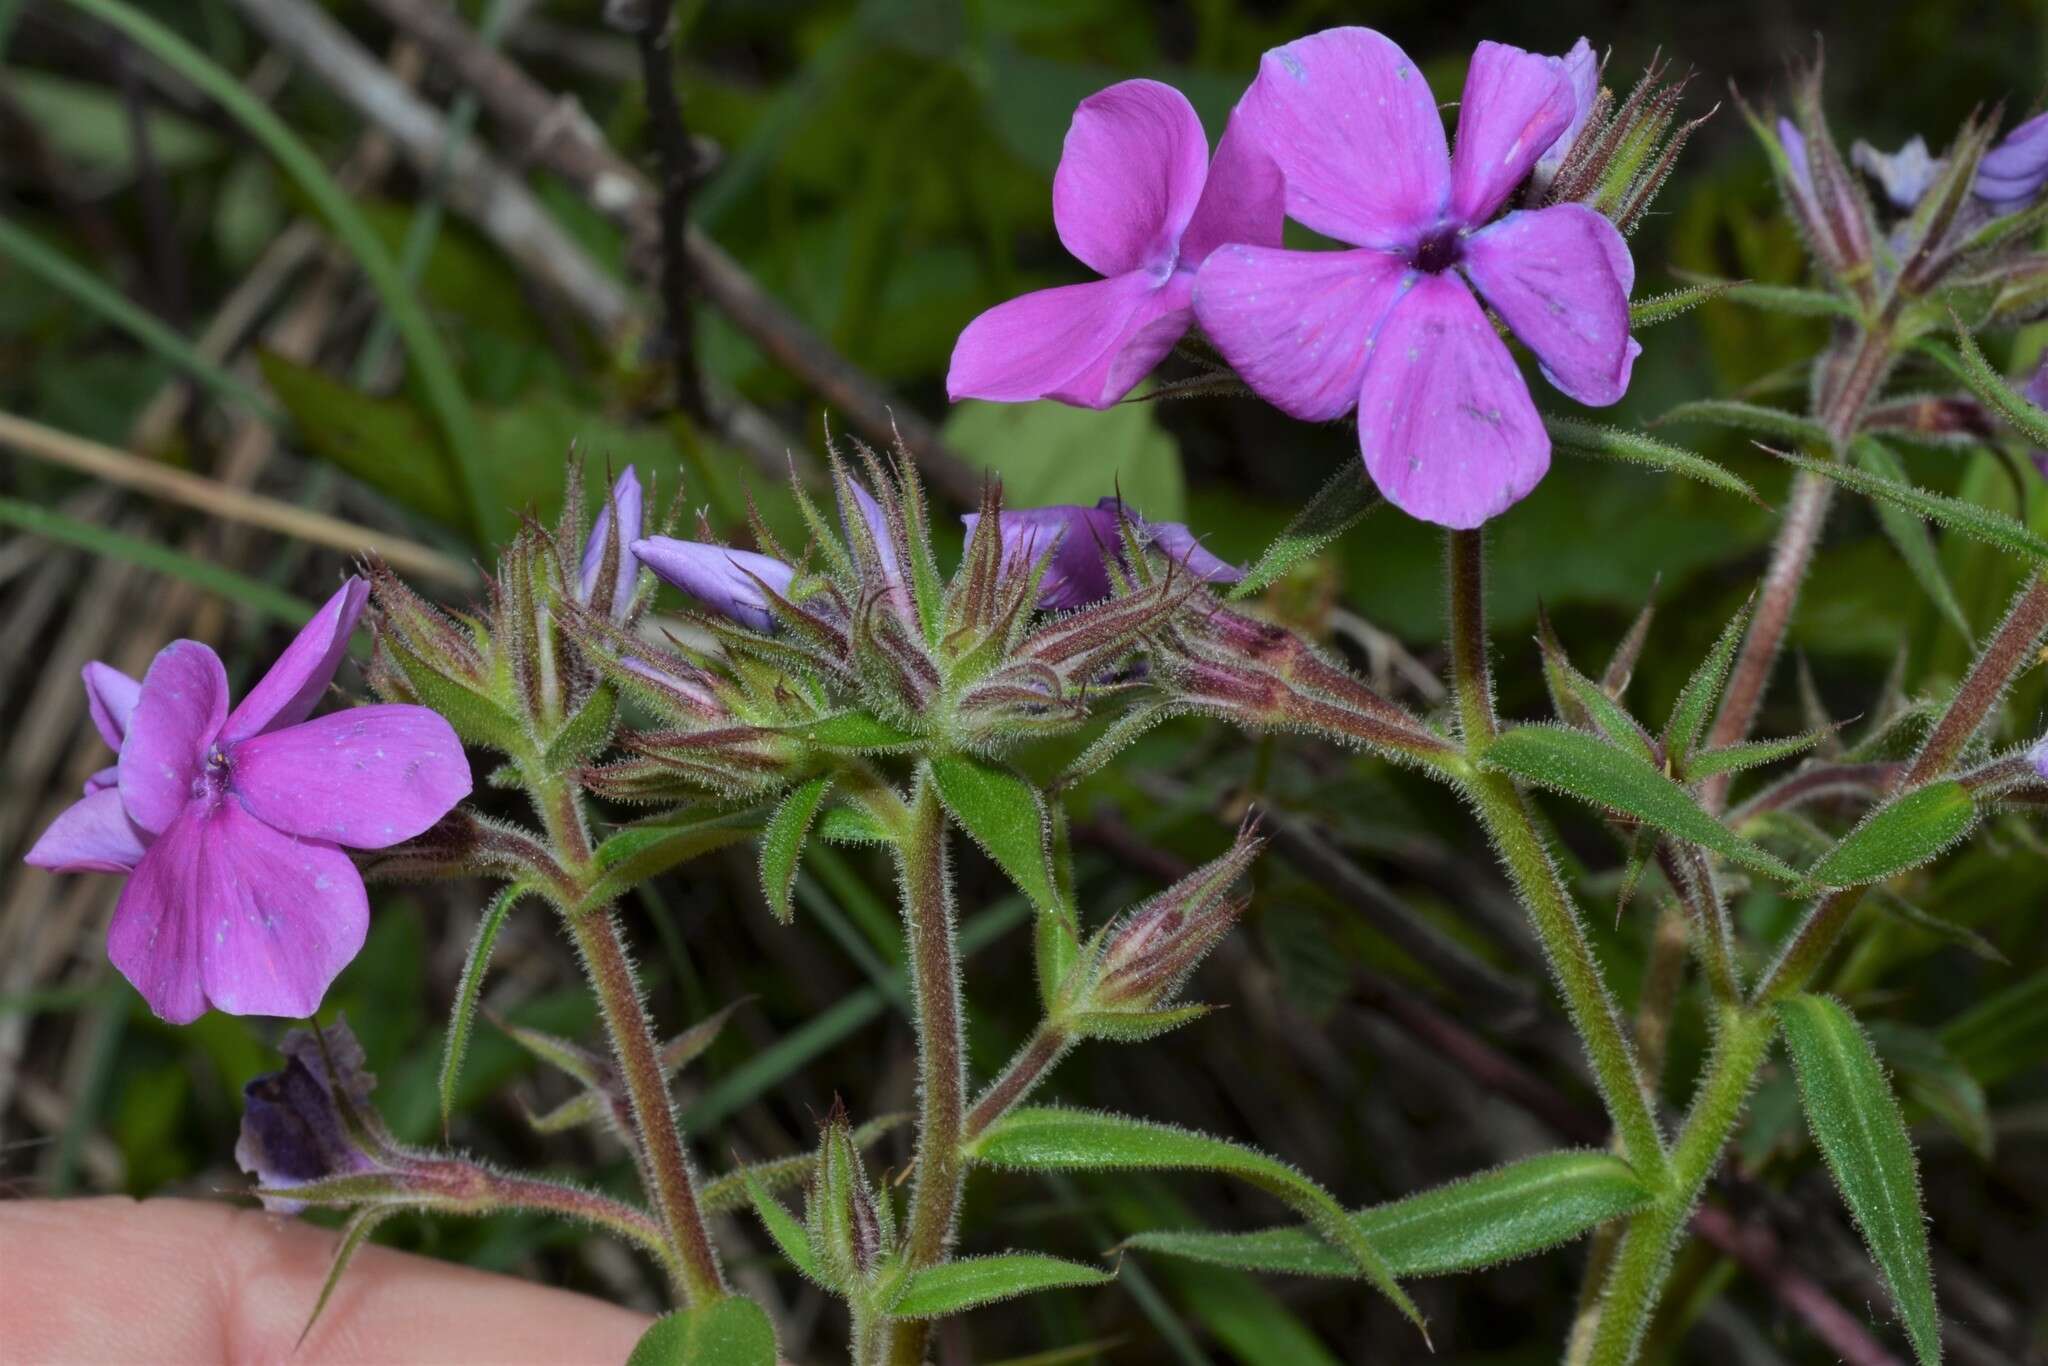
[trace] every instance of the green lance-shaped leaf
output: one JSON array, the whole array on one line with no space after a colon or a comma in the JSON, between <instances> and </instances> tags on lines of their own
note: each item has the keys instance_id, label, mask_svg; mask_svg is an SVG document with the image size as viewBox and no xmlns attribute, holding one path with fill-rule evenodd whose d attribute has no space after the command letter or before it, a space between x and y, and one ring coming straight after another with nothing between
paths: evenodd
<instances>
[{"instance_id":1,"label":"green lance-shaped leaf","mask_svg":"<svg viewBox=\"0 0 2048 1366\"><path fill-rule=\"evenodd\" d=\"M2012 387L1983 354L1967 331L1959 327L1955 333L1956 347L1952 350L1934 338L1922 339L1916 348L1934 360L1994 410L2036 447L2048 447L2048 414Z\"/></svg>"},{"instance_id":2,"label":"green lance-shaped leaf","mask_svg":"<svg viewBox=\"0 0 2048 1366\"><path fill-rule=\"evenodd\" d=\"M1045 799L1037 788L1006 767L962 754L933 758L928 764L941 800L955 821L1003 870L1039 911L1058 913L1061 904L1049 856L1049 833Z\"/></svg>"},{"instance_id":3,"label":"green lance-shaped leaf","mask_svg":"<svg viewBox=\"0 0 2048 1366\"><path fill-rule=\"evenodd\" d=\"M821 840L841 845L871 845L892 843L892 832L864 807L843 802L826 809L815 823L815 832Z\"/></svg>"},{"instance_id":4,"label":"green lance-shaped leaf","mask_svg":"<svg viewBox=\"0 0 2048 1366\"><path fill-rule=\"evenodd\" d=\"M2039 564L2048 562L2048 540L2007 514L1974 503L1935 493L1855 467L1774 449L1770 453L1800 469L1822 475L1863 496L1897 506L1933 522Z\"/></svg>"},{"instance_id":5,"label":"green lance-shaped leaf","mask_svg":"<svg viewBox=\"0 0 2048 1366\"><path fill-rule=\"evenodd\" d=\"M707 1181L699 1189L699 1203L707 1212L727 1212L745 1207L752 1201L752 1186L770 1193L802 1186L809 1178L817 1163L815 1150L744 1165ZM864 1149L912 1120L909 1113L892 1113L870 1121L853 1130L853 1143Z\"/></svg>"},{"instance_id":6,"label":"green lance-shaped leaf","mask_svg":"<svg viewBox=\"0 0 2048 1366\"><path fill-rule=\"evenodd\" d=\"M1923 590L1966 640L1972 639L1971 627L1939 558L1923 519L1891 501L1879 500L1875 509L1881 526ZM1856 440L1852 447L1852 455L1863 471L1898 484L1908 484L1907 473L1895 453L1881 442L1867 437Z\"/></svg>"},{"instance_id":7,"label":"green lance-shaped leaf","mask_svg":"<svg viewBox=\"0 0 2048 1366\"><path fill-rule=\"evenodd\" d=\"M820 747L858 753L899 752L914 748L919 739L866 712L848 711L780 727L779 731Z\"/></svg>"},{"instance_id":8,"label":"green lance-shaped leaf","mask_svg":"<svg viewBox=\"0 0 2048 1366\"><path fill-rule=\"evenodd\" d=\"M1921 1365L1933 1366L1940 1361L1939 1324L1914 1155L1899 1107L1871 1045L1847 1008L1831 998L1801 993L1778 1006L1809 1126L1887 1284Z\"/></svg>"},{"instance_id":9,"label":"green lance-shaped leaf","mask_svg":"<svg viewBox=\"0 0 2048 1366\"><path fill-rule=\"evenodd\" d=\"M1359 462L1347 459L1333 477L1305 504L1228 595L1235 601L1263 590L1297 564L1317 554L1376 508L1383 499Z\"/></svg>"},{"instance_id":10,"label":"green lance-shaped leaf","mask_svg":"<svg viewBox=\"0 0 2048 1366\"><path fill-rule=\"evenodd\" d=\"M593 853L600 875L590 889L580 909L594 909L620 897L636 885L689 860L750 837L760 829L766 814L757 807L705 816L694 812L677 820L626 827L607 837Z\"/></svg>"},{"instance_id":11,"label":"green lance-shaped leaf","mask_svg":"<svg viewBox=\"0 0 2048 1366\"><path fill-rule=\"evenodd\" d=\"M1747 601L1725 627L1683 688L1668 719L1664 734L1665 751L1682 773L1686 772L1691 753L1719 700L1748 621L1749 606Z\"/></svg>"},{"instance_id":12,"label":"green lance-shaped leaf","mask_svg":"<svg viewBox=\"0 0 2048 1366\"><path fill-rule=\"evenodd\" d=\"M1635 300L1630 303L1629 331L1635 332L1680 316L1696 307L1725 293L1736 282L1720 281L1707 281L1685 286L1676 290Z\"/></svg>"},{"instance_id":13,"label":"green lance-shaped leaf","mask_svg":"<svg viewBox=\"0 0 2048 1366\"><path fill-rule=\"evenodd\" d=\"M1384 1258L1329 1193L1284 1162L1243 1145L1167 1125L1104 1112L1056 1107L1025 1107L1012 1111L968 1146L968 1157L981 1163L1027 1170L1202 1170L1229 1174L1259 1187L1295 1208L1318 1234L1340 1249L1355 1267L1421 1329L1424 1325L1419 1310L1397 1284Z\"/></svg>"},{"instance_id":14,"label":"green lance-shaped leaf","mask_svg":"<svg viewBox=\"0 0 2048 1366\"><path fill-rule=\"evenodd\" d=\"M1654 764L1656 756L1649 736L1639 723L1596 682L1578 670L1558 646L1546 618L1539 638L1547 680L1564 715L1572 703L1608 741L1634 754L1646 763Z\"/></svg>"},{"instance_id":15,"label":"green lance-shaped leaf","mask_svg":"<svg viewBox=\"0 0 2048 1366\"><path fill-rule=\"evenodd\" d=\"M1828 291L1798 287L1750 282L1716 282L1724 285L1722 297L1766 311L1792 316L1839 317L1853 321L1857 317L1853 304Z\"/></svg>"},{"instance_id":16,"label":"green lance-shaped leaf","mask_svg":"<svg viewBox=\"0 0 2048 1366\"><path fill-rule=\"evenodd\" d=\"M1881 881L1931 860L1973 828L1978 816L1972 795L1960 782L1949 780L1930 784L1898 796L1870 814L1809 870L1808 876L1818 884L1839 888Z\"/></svg>"},{"instance_id":17,"label":"green lance-shaped leaf","mask_svg":"<svg viewBox=\"0 0 2048 1366\"><path fill-rule=\"evenodd\" d=\"M452 1008L438 1084L440 1112L444 1135L449 1124L461 1069L473 1030L474 1018L482 986L496 938L517 900L535 890L525 883L512 883L501 890L485 911L466 955Z\"/></svg>"},{"instance_id":18,"label":"green lance-shaped leaf","mask_svg":"<svg viewBox=\"0 0 2048 1366\"><path fill-rule=\"evenodd\" d=\"M988 1303L1045 1290L1102 1284L1113 1279L1112 1274L1088 1265L1042 1254L1016 1252L965 1258L914 1271L903 1280L900 1292L887 1309L890 1317L900 1319L930 1319L954 1314Z\"/></svg>"},{"instance_id":19,"label":"green lance-shaped leaf","mask_svg":"<svg viewBox=\"0 0 2048 1366\"><path fill-rule=\"evenodd\" d=\"M1821 424L1802 414L1788 410L1732 400L1699 400L1681 404L1662 415L1654 425L1690 422L1722 427L1789 440L1823 443L1829 438Z\"/></svg>"},{"instance_id":20,"label":"green lance-shaped leaf","mask_svg":"<svg viewBox=\"0 0 2048 1366\"><path fill-rule=\"evenodd\" d=\"M772 814L761 835L760 869L764 893L777 920L787 925L793 920L792 891L805 843L818 811L832 786L833 776L827 773L807 780L791 790Z\"/></svg>"},{"instance_id":21,"label":"green lance-shaped leaf","mask_svg":"<svg viewBox=\"0 0 2048 1366\"><path fill-rule=\"evenodd\" d=\"M1397 1201L1360 1210L1352 1218L1400 1277L1438 1275L1498 1264L1569 1242L1602 1222L1633 1213L1651 1203L1652 1195L1623 1160L1606 1153L1567 1151L1531 1157ZM1139 1233L1126 1246L1253 1271L1332 1277L1352 1275L1349 1259L1307 1227L1290 1226L1237 1234L1169 1231Z\"/></svg>"},{"instance_id":22,"label":"green lance-shaped leaf","mask_svg":"<svg viewBox=\"0 0 2048 1366\"><path fill-rule=\"evenodd\" d=\"M341 1234L320 1291L297 1340L301 1347L319 1320L353 1257L370 1238L379 1224L400 1210L389 1205L367 1205L355 1210L342 1227Z\"/></svg>"},{"instance_id":23,"label":"green lance-shaped leaf","mask_svg":"<svg viewBox=\"0 0 2048 1366\"><path fill-rule=\"evenodd\" d=\"M1594 735L1553 726L1533 725L1508 729L1488 745L1481 758L1485 766L1633 817L1674 836L1699 845L1741 866L1796 884L1803 880L1795 870L1752 842L1734 833L1700 807L1691 794L1659 769Z\"/></svg>"},{"instance_id":24,"label":"green lance-shaped leaf","mask_svg":"<svg viewBox=\"0 0 2048 1366\"><path fill-rule=\"evenodd\" d=\"M774 1366L778 1359L773 1325L765 1312L753 1301L733 1294L692 1309L680 1310L657 1319L639 1339L627 1360L627 1366Z\"/></svg>"},{"instance_id":25,"label":"green lance-shaped leaf","mask_svg":"<svg viewBox=\"0 0 2048 1366\"><path fill-rule=\"evenodd\" d=\"M1633 432L1572 418L1546 414L1543 419L1555 450L1643 465L1692 478L1762 505L1761 500L1748 483L1715 462L1671 444Z\"/></svg>"},{"instance_id":26,"label":"green lance-shaped leaf","mask_svg":"<svg viewBox=\"0 0 2048 1366\"><path fill-rule=\"evenodd\" d=\"M1744 742L1693 752L1684 762L1682 776L1688 781L1744 771L1805 753L1835 733L1836 727L1831 726L1793 736Z\"/></svg>"},{"instance_id":27,"label":"green lance-shaped leaf","mask_svg":"<svg viewBox=\"0 0 2048 1366\"><path fill-rule=\"evenodd\" d=\"M819 1284L836 1290L819 1265L805 1225L786 1209L762 1180L750 1168L742 1167L737 1174L761 1222L785 1258L806 1277Z\"/></svg>"}]
</instances>

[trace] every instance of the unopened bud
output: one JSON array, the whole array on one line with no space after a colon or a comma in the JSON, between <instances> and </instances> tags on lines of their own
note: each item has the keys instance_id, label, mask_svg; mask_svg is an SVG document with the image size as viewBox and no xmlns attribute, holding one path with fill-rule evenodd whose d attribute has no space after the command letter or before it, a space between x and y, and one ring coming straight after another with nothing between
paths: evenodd
<instances>
[{"instance_id":1,"label":"unopened bud","mask_svg":"<svg viewBox=\"0 0 2048 1366\"><path fill-rule=\"evenodd\" d=\"M893 1250L895 1234L893 1206L871 1185L843 1104L836 1099L827 1118L806 1198L806 1228L817 1263L833 1286L846 1286L867 1281Z\"/></svg>"}]
</instances>

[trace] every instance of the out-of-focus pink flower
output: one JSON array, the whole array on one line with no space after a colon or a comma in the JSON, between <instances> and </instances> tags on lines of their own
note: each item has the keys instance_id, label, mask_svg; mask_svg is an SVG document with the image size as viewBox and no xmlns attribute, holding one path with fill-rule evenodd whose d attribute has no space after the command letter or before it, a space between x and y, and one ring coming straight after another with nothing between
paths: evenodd
<instances>
[{"instance_id":1,"label":"out-of-focus pink flower","mask_svg":"<svg viewBox=\"0 0 2048 1366\"><path fill-rule=\"evenodd\" d=\"M1063 245L1104 279L1025 294L981 314L960 334L948 373L949 396L1007 401L1051 398L1079 406L1104 409L1122 398L1166 355L1193 323L1191 300L1195 272L1212 251L1230 241L1278 246L1283 219L1281 178L1271 159L1245 138L1234 114L1211 161L1201 122L1181 92L1155 81L1131 79L1084 99L1073 117L1054 182L1054 221Z\"/></svg>"},{"instance_id":2,"label":"out-of-focus pink flower","mask_svg":"<svg viewBox=\"0 0 2048 1366\"><path fill-rule=\"evenodd\" d=\"M140 684L103 664L88 665L85 679L93 721L120 759L37 840L26 861L55 871L128 873L109 931L109 957L161 1018L187 1023L212 1006L228 1013L304 1017L313 1014L333 978L360 948L367 926L367 899L361 877L342 847L380 849L422 833L469 793L472 779L458 737L439 715L421 706L373 704L309 719L337 670L368 593L363 579L353 577L331 598L239 705L230 710L227 677L219 656L200 642L177 640L159 652Z\"/></svg>"},{"instance_id":3,"label":"out-of-focus pink flower","mask_svg":"<svg viewBox=\"0 0 2048 1366\"><path fill-rule=\"evenodd\" d=\"M1328 421L1356 410L1364 464L1385 497L1415 517L1449 527L1474 528L1529 493L1549 467L1550 442L1521 374L1479 302L1480 297L1537 356L1550 383L1580 402L1607 406L1623 396L1639 347L1628 334L1633 262L1618 229L1594 210L1572 203L1493 216L1578 115L1578 99L1567 61L1489 42L1475 50L1462 99L1455 155L1427 82L1399 45L1371 29L1339 27L1269 51L1235 117L1282 169L1289 217L1358 249L1302 253L1257 245L1224 245L1198 272L1194 304L1204 330L1242 377L1266 399L1303 420Z\"/></svg>"}]
</instances>

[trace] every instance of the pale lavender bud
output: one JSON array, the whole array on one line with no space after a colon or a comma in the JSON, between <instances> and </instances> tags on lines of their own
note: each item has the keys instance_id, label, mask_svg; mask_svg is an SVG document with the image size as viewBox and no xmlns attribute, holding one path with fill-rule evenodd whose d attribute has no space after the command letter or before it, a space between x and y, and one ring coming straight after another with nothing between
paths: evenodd
<instances>
[{"instance_id":1,"label":"pale lavender bud","mask_svg":"<svg viewBox=\"0 0 2048 1366\"><path fill-rule=\"evenodd\" d=\"M1900 211L1910 211L1916 206L1947 165L1946 159L1933 157L1923 137L1916 134L1894 153L1883 153L1867 142L1859 140L1851 148L1852 164L1879 184L1891 204Z\"/></svg>"},{"instance_id":2,"label":"pale lavender bud","mask_svg":"<svg viewBox=\"0 0 2048 1366\"><path fill-rule=\"evenodd\" d=\"M1051 555L1040 591L1040 606L1047 610L1063 610L1086 606L1110 597L1112 589L1107 562L1124 563L1120 517L1129 515L1140 543L1155 547L1197 577L1210 582L1236 582L1244 572L1207 551L1184 523L1148 521L1124 508L1115 497L1105 497L1093 507L1058 505L1002 511L1001 518L1005 574L1028 572L1043 557ZM962 518L971 536L979 514L966 514Z\"/></svg>"},{"instance_id":3,"label":"pale lavender bud","mask_svg":"<svg viewBox=\"0 0 2048 1366\"><path fill-rule=\"evenodd\" d=\"M1996 213L2008 213L2026 206L2048 185L2048 112L2030 118L2013 128L1999 144L1984 156L1979 166L1972 192Z\"/></svg>"},{"instance_id":4,"label":"pale lavender bud","mask_svg":"<svg viewBox=\"0 0 2048 1366\"><path fill-rule=\"evenodd\" d=\"M664 581L688 593L706 607L750 628L762 632L772 631L776 622L765 593L786 594L796 574L793 568L766 555L722 546L658 536L634 540L631 553Z\"/></svg>"},{"instance_id":5,"label":"pale lavender bud","mask_svg":"<svg viewBox=\"0 0 2048 1366\"><path fill-rule=\"evenodd\" d=\"M2048 736L2044 736L2029 752L2028 757L2038 775L2048 780Z\"/></svg>"},{"instance_id":6,"label":"pale lavender bud","mask_svg":"<svg viewBox=\"0 0 2048 1366\"><path fill-rule=\"evenodd\" d=\"M639 566L631 547L641 538L643 519L643 491L634 468L629 465L612 485L587 537L579 575L578 600L607 610L613 621L624 621L631 604ZM606 584L599 584L616 514L618 555L611 580Z\"/></svg>"},{"instance_id":7,"label":"pale lavender bud","mask_svg":"<svg viewBox=\"0 0 2048 1366\"><path fill-rule=\"evenodd\" d=\"M892 586L901 586L902 573L887 515L880 504L858 480L847 476L842 487L850 491L861 520L874 547L884 576ZM843 498L840 510L842 529L848 528Z\"/></svg>"}]
</instances>

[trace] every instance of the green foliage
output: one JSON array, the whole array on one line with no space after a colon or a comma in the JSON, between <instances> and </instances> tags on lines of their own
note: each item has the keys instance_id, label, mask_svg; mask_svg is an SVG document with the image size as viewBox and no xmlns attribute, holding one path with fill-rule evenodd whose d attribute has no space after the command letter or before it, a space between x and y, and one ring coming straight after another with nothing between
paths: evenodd
<instances>
[{"instance_id":1,"label":"green foliage","mask_svg":"<svg viewBox=\"0 0 2048 1366\"><path fill-rule=\"evenodd\" d=\"M774 1366L777 1359L774 1328L766 1313L752 1300L730 1296L700 1306L664 1315L646 1330L627 1359L627 1366Z\"/></svg>"},{"instance_id":2,"label":"green foliage","mask_svg":"<svg viewBox=\"0 0 2048 1366\"><path fill-rule=\"evenodd\" d=\"M467 1052L483 983L498 934L516 903L533 890L523 883L512 883L501 889L484 911L465 957L451 1009L438 1086L442 1127L445 1132L452 1114L463 1061Z\"/></svg>"},{"instance_id":3,"label":"green foliage","mask_svg":"<svg viewBox=\"0 0 2048 1366\"><path fill-rule=\"evenodd\" d=\"M580 909L594 909L622 896L633 887L700 855L755 835L765 814L752 809L708 815L689 812L674 820L626 827L607 837L592 854L600 874Z\"/></svg>"},{"instance_id":4,"label":"green foliage","mask_svg":"<svg viewBox=\"0 0 2048 1366\"><path fill-rule=\"evenodd\" d=\"M1240 600L1262 591L1303 561L1317 554L1379 506L1382 498L1360 463L1347 459L1292 519L1231 590L1229 597Z\"/></svg>"},{"instance_id":5,"label":"green foliage","mask_svg":"<svg viewBox=\"0 0 2048 1366\"><path fill-rule=\"evenodd\" d=\"M1342 1250L1358 1271L1420 1327L1422 1318L1379 1253L1326 1192L1289 1166L1243 1145L1162 1124L1095 1111L1028 1107L1013 1110L968 1146L969 1157L989 1165L1039 1171L1112 1170L1207 1170L1235 1176L1271 1193L1301 1212L1320 1235Z\"/></svg>"},{"instance_id":6,"label":"green foliage","mask_svg":"<svg viewBox=\"0 0 2048 1366\"><path fill-rule=\"evenodd\" d=\"M1922 1366L1933 1366L1941 1360L1940 1333L1915 1159L1903 1118L1869 1041L1848 1010L1832 998L1802 994L1779 1004L1778 1010L1810 1128L1882 1273Z\"/></svg>"},{"instance_id":7,"label":"green foliage","mask_svg":"<svg viewBox=\"0 0 2048 1366\"><path fill-rule=\"evenodd\" d=\"M1001 765L962 754L933 758L927 763L940 798L955 822L982 848L1041 912L1059 914L1062 908L1050 859L1050 837L1045 799L1037 788Z\"/></svg>"},{"instance_id":8,"label":"green foliage","mask_svg":"<svg viewBox=\"0 0 2048 1366\"><path fill-rule=\"evenodd\" d=\"M1749 609L1746 603L1725 626L1712 647L1687 681L1673 707L1664 732L1664 748L1681 770L1690 774L1689 764L1693 750L1719 701L1749 619Z\"/></svg>"},{"instance_id":9,"label":"green foliage","mask_svg":"<svg viewBox=\"0 0 2048 1366\"><path fill-rule=\"evenodd\" d=\"M1956 498L1938 494L1857 468L1787 452L1774 452L1780 459L1803 470L1830 478L1855 492L1892 505L2037 564L2048 563L2048 540L2007 514Z\"/></svg>"},{"instance_id":10,"label":"green foliage","mask_svg":"<svg viewBox=\"0 0 2048 1366\"><path fill-rule=\"evenodd\" d=\"M778 805L762 831L760 858L762 885L772 913L784 924L793 920L791 895L807 836L833 782L832 774L810 778L791 789Z\"/></svg>"},{"instance_id":11,"label":"green foliage","mask_svg":"<svg viewBox=\"0 0 2048 1366\"><path fill-rule=\"evenodd\" d=\"M972 464L1001 476L1006 504L1019 507L1065 504L1089 505L1114 492L1134 511L1154 521L1180 520L1184 517L1185 487L1176 443L1158 424L1152 404L1131 401L1101 413L1047 401L1013 405L970 401L955 405L942 429L943 438Z\"/></svg>"},{"instance_id":12,"label":"green foliage","mask_svg":"<svg viewBox=\"0 0 2048 1366\"><path fill-rule=\"evenodd\" d=\"M1398 1276L1428 1276L1475 1269L1519 1258L1571 1241L1604 1222L1636 1212L1652 1197L1625 1162L1607 1153L1560 1152L1528 1158L1405 1199L1361 1210L1352 1218ZM1125 1246L1226 1266L1271 1273L1342 1277L1355 1274L1343 1254L1308 1228L1296 1226L1233 1234L1201 1232L1145 1232L1128 1239Z\"/></svg>"},{"instance_id":13,"label":"green foliage","mask_svg":"<svg viewBox=\"0 0 2048 1366\"><path fill-rule=\"evenodd\" d=\"M1809 870L1809 876L1819 885L1848 887L1879 881L1932 860L1974 827L1978 814L1971 793L1959 782L1951 780L1929 784L1896 797L1874 811Z\"/></svg>"},{"instance_id":14,"label":"green foliage","mask_svg":"<svg viewBox=\"0 0 2048 1366\"><path fill-rule=\"evenodd\" d=\"M1719 854L1737 864L1791 883L1799 883L1800 874L1760 847L1738 835L1707 813L1684 788L1640 757L1591 734L1537 724L1509 729L1487 745L1481 758L1485 766L1639 820Z\"/></svg>"},{"instance_id":15,"label":"green foliage","mask_svg":"<svg viewBox=\"0 0 2048 1366\"><path fill-rule=\"evenodd\" d=\"M1927 596L1968 641L1972 635L1970 625L1923 521L1898 503L1882 498L1874 506L1881 526ZM1908 476L1898 457L1883 443L1867 437L1853 443L1851 455L1863 470L1894 485L1908 485Z\"/></svg>"},{"instance_id":16,"label":"green foliage","mask_svg":"<svg viewBox=\"0 0 2048 1366\"><path fill-rule=\"evenodd\" d=\"M1114 1279L1113 1274L1075 1262L1040 1254L1014 1252L965 1258L910 1272L901 1283L899 1292L889 1303L888 1314L896 1319L930 1319L957 1313L986 1304L1044 1290L1099 1285Z\"/></svg>"},{"instance_id":17,"label":"green foliage","mask_svg":"<svg viewBox=\"0 0 2048 1366\"><path fill-rule=\"evenodd\" d=\"M1683 403L1663 415L1659 423L1701 423L1764 436L1825 446L1828 440L1826 431L1817 421L1792 411L1732 400L1705 399Z\"/></svg>"},{"instance_id":18,"label":"green foliage","mask_svg":"<svg viewBox=\"0 0 2048 1366\"><path fill-rule=\"evenodd\" d=\"M1635 432L1547 414L1543 420L1555 450L1621 461L1688 477L1756 502L1758 497L1748 483L1719 465L1692 452Z\"/></svg>"}]
</instances>

